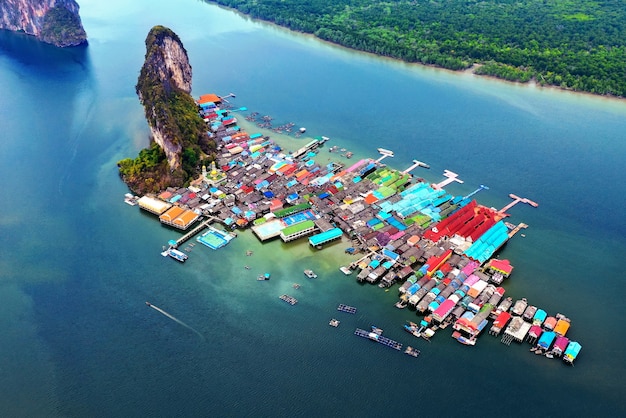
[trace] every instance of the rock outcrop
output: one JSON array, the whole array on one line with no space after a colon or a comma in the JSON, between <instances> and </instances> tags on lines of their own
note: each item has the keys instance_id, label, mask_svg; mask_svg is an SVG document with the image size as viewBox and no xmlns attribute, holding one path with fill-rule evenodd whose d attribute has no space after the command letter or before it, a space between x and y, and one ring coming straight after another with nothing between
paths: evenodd
<instances>
[{"instance_id":1,"label":"rock outcrop","mask_svg":"<svg viewBox=\"0 0 626 418\"><path fill-rule=\"evenodd\" d=\"M161 26L154 26L147 36L145 61L141 69L136 89L140 101L143 105L153 141L150 149L142 150L136 160L126 159L118 162L121 176L133 191L144 193L165 189L170 186L181 186L199 174L201 165L209 163L215 151L215 143L208 136L206 124L199 115L198 106L190 94L191 90L192 70L186 51L179 38L171 29Z\"/></svg>"},{"instance_id":2,"label":"rock outcrop","mask_svg":"<svg viewBox=\"0 0 626 418\"><path fill-rule=\"evenodd\" d=\"M36 37L41 41L61 47L77 46L86 42L87 38L79 14L79 6L75 0L1 0L0 5L0 29L4 29L23 32Z\"/></svg>"},{"instance_id":3,"label":"rock outcrop","mask_svg":"<svg viewBox=\"0 0 626 418\"><path fill-rule=\"evenodd\" d=\"M178 170L181 166L181 154L183 143L178 134L169 104L170 96L179 95L190 95L191 89L192 70L186 51L177 35L168 28L156 26L150 32L146 40L146 54L145 59L136 88L140 101L144 106L147 119L150 126L152 138L165 152L171 171Z\"/></svg>"}]
</instances>

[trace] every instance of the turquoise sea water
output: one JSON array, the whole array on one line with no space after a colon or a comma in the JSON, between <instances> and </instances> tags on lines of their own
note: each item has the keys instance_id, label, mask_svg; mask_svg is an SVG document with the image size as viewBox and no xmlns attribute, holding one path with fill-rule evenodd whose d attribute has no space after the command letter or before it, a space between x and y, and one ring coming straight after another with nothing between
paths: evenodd
<instances>
[{"instance_id":1,"label":"turquoise sea water","mask_svg":"<svg viewBox=\"0 0 626 418\"><path fill-rule=\"evenodd\" d=\"M622 416L626 411L623 398L625 338L618 320L625 315L622 259L626 254L625 192L623 163L626 149L626 106L624 102L504 83L403 64L337 48L197 1L103 2L81 1L81 13L90 41L87 47L61 51L16 34L0 32L0 171L4 203L0 219L0 390L1 416L318 416L322 415L379 416L394 414L494 416L535 413L550 416ZM344 242L316 252L305 242L260 244L248 231L217 252L197 244L184 266L160 256L161 247L178 233L159 225L155 218L123 203L124 185L118 178L115 163L147 146L148 131L133 88L145 54L144 39L153 24L169 25L182 39L194 68L194 94L236 92L235 104L275 117L277 123L293 121L313 135L328 135L332 144L352 150L356 157L375 156L378 146L394 150L397 156L387 164L404 169L415 157L432 165L419 173L430 181L440 181L444 168L457 172L466 183L447 188L456 194L467 194L483 183L491 188L476 195L480 203L504 207L511 192L538 202L539 208L517 205L510 221L530 224L524 238L517 236L501 252L516 267L506 291L554 313L561 312L572 318L571 334L584 348L574 368L530 354L527 345L507 347L485 334L474 348L461 346L444 330L430 343L415 340L401 329L403 322L416 318L412 312L395 310L396 289L386 292L345 277L337 268L352 259L343 254ZM352 336L354 327L381 326L389 337L421 349L418 360ZM143 303L149 300L202 334L204 339L148 307ZM336 312L338 302L358 307L356 316ZM277 299L283 292L299 298L293 307ZM301 272L311 267L320 277L309 281ZM257 274L270 270L271 281L258 282ZM332 316L343 321L337 329L327 326ZM281 139L298 147L304 139Z\"/></svg>"}]
</instances>

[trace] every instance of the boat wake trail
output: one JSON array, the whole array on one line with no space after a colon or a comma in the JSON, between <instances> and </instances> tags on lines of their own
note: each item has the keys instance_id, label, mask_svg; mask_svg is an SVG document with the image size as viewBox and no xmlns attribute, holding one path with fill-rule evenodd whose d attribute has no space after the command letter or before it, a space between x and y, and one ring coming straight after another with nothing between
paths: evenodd
<instances>
[{"instance_id":1,"label":"boat wake trail","mask_svg":"<svg viewBox=\"0 0 626 418\"><path fill-rule=\"evenodd\" d=\"M167 317L176 322L182 326L190 330L196 334L204 341L205 337L199 332L193 328L177 318L156 306L146 301L146 305L152 308Z\"/></svg>"}]
</instances>

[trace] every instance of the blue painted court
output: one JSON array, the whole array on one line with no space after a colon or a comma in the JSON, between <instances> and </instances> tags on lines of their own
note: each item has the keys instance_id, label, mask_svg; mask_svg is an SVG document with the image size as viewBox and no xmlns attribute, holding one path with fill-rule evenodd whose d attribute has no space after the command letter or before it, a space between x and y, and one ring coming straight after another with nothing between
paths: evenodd
<instances>
[{"instance_id":1,"label":"blue painted court","mask_svg":"<svg viewBox=\"0 0 626 418\"><path fill-rule=\"evenodd\" d=\"M307 220L311 220L315 221L317 219L314 212L309 209L283 218L282 217L282 221L288 226L302 222Z\"/></svg>"}]
</instances>

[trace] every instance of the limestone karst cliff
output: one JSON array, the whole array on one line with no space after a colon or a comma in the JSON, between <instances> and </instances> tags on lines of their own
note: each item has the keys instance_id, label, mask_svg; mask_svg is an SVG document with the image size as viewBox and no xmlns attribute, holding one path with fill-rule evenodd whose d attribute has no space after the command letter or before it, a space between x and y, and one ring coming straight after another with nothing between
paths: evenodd
<instances>
[{"instance_id":1,"label":"limestone karst cliff","mask_svg":"<svg viewBox=\"0 0 626 418\"><path fill-rule=\"evenodd\" d=\"M145 60L139 75L136 91L143 106L153 142L150 148L143 150L135 160L127 159L119 162L120 174L132 190L143 193L157 191L170 186L182 186L198 174L202 164L208 161L215 148L214 142L208 137L206 123L199 117L197 104L190 95L191 89L192 70L186 51L179 38L171 29L161 26L154 26L146 37L146 51Z\"/></svg>"},{"instance_id":2,"label":"limestone karst cliff","mask_svg":"<svg viewBox=\"0 0 626 418\"><path fill-rule=\"evenodd\" d=\"M79 6L75 0L1 0L0 5L0 29L4 29L23 32L36 37L41 41L62 47L76 46L85 43L87 38L79 14Z\"/></svg>"}]
</instances>

